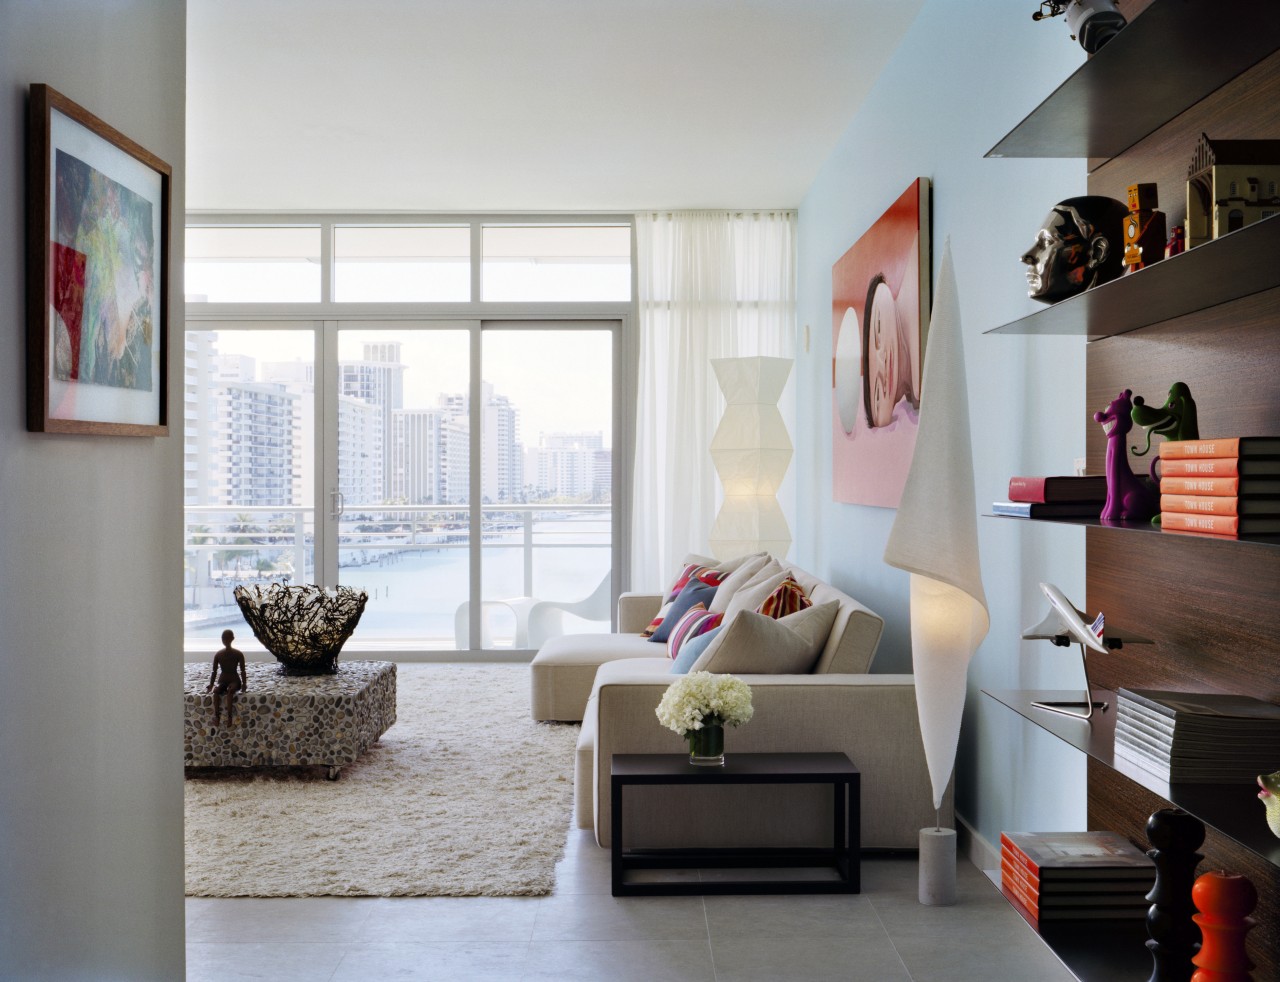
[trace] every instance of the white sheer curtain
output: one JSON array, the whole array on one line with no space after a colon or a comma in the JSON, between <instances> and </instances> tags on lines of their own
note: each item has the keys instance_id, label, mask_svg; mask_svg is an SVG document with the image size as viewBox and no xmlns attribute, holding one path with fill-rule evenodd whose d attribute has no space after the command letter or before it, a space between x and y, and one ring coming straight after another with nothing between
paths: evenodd
<instances>
[{"instance_id":1,"label":"white sheer curtain","mask_svg":"<svg viewBox=\"0 0 1280 982\"><path fill-rule=\"evenodd\" d=\"M659 588L687 552L705 553L720 490L708 450L724 406L710 363L711 358L763 355L794 358L796 215L791 211L743 213L698 211L637 214L636 219L640 342L632 532L632 584L635 589ZM793 420L795 414L784 409L784 419Z\"/></svg>"}]
</instances>

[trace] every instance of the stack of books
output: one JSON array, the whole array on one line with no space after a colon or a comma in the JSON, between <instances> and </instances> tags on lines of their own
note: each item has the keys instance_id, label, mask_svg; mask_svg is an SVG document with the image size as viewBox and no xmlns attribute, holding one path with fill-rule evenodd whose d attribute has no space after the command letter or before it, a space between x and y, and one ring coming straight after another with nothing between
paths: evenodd
<instances>
[{"instance_id":1,"label":"stack of books","mask_svg":"<svg viewBox=\"0 0 1280 982\"><path fill-rule=\"evenodd\" d=\"M993 502L993 514L1026 518L1097 518L1101 512L1106 500L1106 479L1102 476L1064 476L1036 477L1014 476L1009 481L1009 500Z\"/></svg>"},{"instance_id":2,"label":"stack of books","mask_svg":"<svg viewBox=\"0 0 1280 982\"><path fill-rule=\"evenodd\" d=\"M1258 774L1270 772L1280 758L1280 706L1245 695L1120 688L1117 692L1116 708L1115 755L1136 763L1170 783L1254 783Z\"/></svg>"},{"instance_id":3,"label":"stack of books","mask_svg":"<svg viewBox=\"0 0 1280 982\"><path fill-rule=\"evenodd\" d=\"M1144 918L1150 903L1145 897L1154 885L1155 869L1151 859L1117 832L1084 832L1046 833L1001 832L1001 883L1005 891L1014 898L1033 922L1083 919L1102 920Z\"/></svg>"},{"instance_id":4,"label":"stack of books","mask_svg":"<svg viewBox=\"0 0 1280 982\"><path fill-rule=\"evenodd\" d=\"M1280 437L1247 437L1208 440L1166 441L1159 449L1161 527L1166 530L1198 532L1229 536L1280 533Z\"/></svg>"}]
</instances>

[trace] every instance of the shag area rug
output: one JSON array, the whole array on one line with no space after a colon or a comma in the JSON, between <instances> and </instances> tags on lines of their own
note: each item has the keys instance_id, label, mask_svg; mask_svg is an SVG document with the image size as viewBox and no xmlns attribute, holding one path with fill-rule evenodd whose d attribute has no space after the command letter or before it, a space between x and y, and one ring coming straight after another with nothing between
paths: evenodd
<instances>
[{"instance_id":1,"label":"shag area rug","mask_svg":"<svg viewBox=\"0 0 1280 982\"><path fill-rule=\"evenodd\" d=\"M327 781L323 769L281 768L220 769L190 772L185 784L186 893L190 896L510 896L549 894L571 822L573 761L578 725L535 723L530 716L528 665L401 664L397 666L397 721L357 763L345 767L339 780Z\"/></svg>"}]
</instances>

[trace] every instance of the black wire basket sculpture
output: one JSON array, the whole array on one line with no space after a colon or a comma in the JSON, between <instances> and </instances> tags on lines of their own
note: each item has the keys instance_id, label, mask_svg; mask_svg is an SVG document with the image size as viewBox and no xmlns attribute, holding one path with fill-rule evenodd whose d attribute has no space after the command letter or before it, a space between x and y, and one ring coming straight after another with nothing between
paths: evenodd
<instances>
[{"instance_id":1,"label":"black wire basket sculpture","mask_svg":"<svg viewBox=\"0 0 1280 982\"><path fill-rule=\"evenodd\" d=\"M259 586L238 585L234 591L235 599L254 635L279 662L285 675L319 675L336 673L339 652L356 628L368 599L366 592L341 585L332 592L313 584L294 586L272 583L265 591Z\"/></svg>"}]
</instances>

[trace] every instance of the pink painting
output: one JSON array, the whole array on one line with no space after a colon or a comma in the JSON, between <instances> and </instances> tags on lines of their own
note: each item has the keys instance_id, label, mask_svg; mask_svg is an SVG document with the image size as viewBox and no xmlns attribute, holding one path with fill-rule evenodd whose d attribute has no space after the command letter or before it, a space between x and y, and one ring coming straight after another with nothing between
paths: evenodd
<instances>
[{"instance_id":1,"label":"pink painting","mask_svg":"<svg viewBox=\"0 0 1280 982\"><path fill-rule=\"evenodd\" d=\"M929 180L918 178L832 267L833 369L833 485L835 501L897 508L914 450L918 421L920 385L930 303L929 218Z\"/></svg>"}]
</instances>

